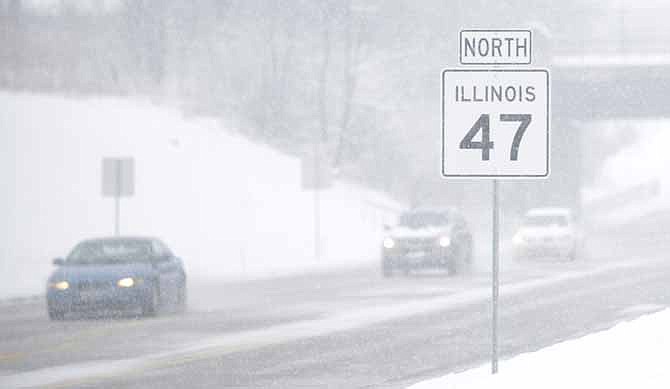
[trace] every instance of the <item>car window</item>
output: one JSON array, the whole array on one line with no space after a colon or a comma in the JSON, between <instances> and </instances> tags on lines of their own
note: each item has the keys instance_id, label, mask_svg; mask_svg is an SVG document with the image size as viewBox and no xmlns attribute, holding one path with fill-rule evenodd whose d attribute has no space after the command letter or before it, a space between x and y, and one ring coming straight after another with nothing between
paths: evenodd
<instances>
[{"instance_id":1,"label":"car window","mask_svg":"<svg viewBox=\"0 0 670 389\"><path fill-rule=\"evenodd\" d=\"M567 226L569 223L567 217L562 215L528 215L524 221L524 225L529 226Z\"/></svg>"},{"instance_id":2,"label":"car window","mask_svg":"<svg viewBox=\"0 0 670 389\"><path fill-rule=\"evenodd\" d=\"M145 261L149 260L152 254L152 248L149 242L141 240L102 240L98 241L92 241L84 242L76 246L69 255L67 259L67 263L72 264L88 264L105 263Z\"/></svg>"},{"instance_id":3,"label":"car window","mask_svg":"<svg viewBox=\"0 0 670 389\"><path fill-rule=\"evenodd\" d=\"M166 257L172 257L173 255L169 248L161 241L159 240L153 240L156 250L155 249L156 253L157 256Z\"/></svg>"},{"instance_id":4,"label":"car window","mask_svg":"<svg viewBox=\"0 0 670 389\"><path fill-rule=\"evenodd\" d=\"M151 241L152 250L152 254L156 257L160 257L164 256L162 249L159 244L158 241L154 240Z\"/></svg>"},{"instance_id":5,"label":"car window","mask_svg":"<svg viewBox=\"0 0 670 389\"><path fill-rule=\"evenodd\" d=\"M400 217L399 224L402 226L413 228L417 228L433 226L442 226L448 224L450 221L450 219L446 213L420 212L416 212L414 213L408 213L404 214Z\"/></svg>"}]
</instances>

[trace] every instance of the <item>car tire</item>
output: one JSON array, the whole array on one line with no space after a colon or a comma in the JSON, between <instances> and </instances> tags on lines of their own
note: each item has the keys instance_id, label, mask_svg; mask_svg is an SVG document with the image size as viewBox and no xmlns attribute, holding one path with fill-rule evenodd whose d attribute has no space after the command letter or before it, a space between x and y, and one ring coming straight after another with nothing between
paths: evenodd
<instances>
[{"instance_id":1,"label":"car tire","mask_svg":"<svg viewBox=\"0 0 670 389\"><path fill-rule=\"evenodd\" d=\"M50 320L55 321L60 321L64 320L65 316L65 312L63 311L52 309L48 309L48 315Z\"/></svg>"},{"instance_id":2,"label":"car tire","mask_svg":"<svg viewBox=\"0 0 670 389\"><path fill-rule=\"evenodd\" d=\"M386 260L383 260L382 263L382 276L385 278L389 278L393 276L393 268L391 264Z\"/></svg>"},{"instance_id":3,"label":"car tire","mask_svg":"<svg viewBox=\"0 0 670 389\"><path fill-rule=\"evenodd\" d=\"M448 275L453 276L458 275L464 272L469 262L468 259L468 250L467 246L463 244L456 245L457 250L447 261L447 265Z\"/></svg>"},{"instance_id":4,"label":"car tire","mask_svg":"<svg viewBox=\"0 0 670 389\"><path fill-rule=\"evenodd\" d=\"M187 306L187 291L186 282L184 281L180 283L177 293L177 299L176 306L177 312L181 312L180 313L185 311Z\"/></svg>"},{"instance_id":5,"label":"car tire","mask_svg":"<svg viewBox=\"0 0 670 389\"><path fill-rule=\"evenodd\" d=\"M461 271L461 267L458 261L457 261L452 260L447 262L447 266L446 267L448 275L449 276L454 276L458 275Z\"/></svg>"},{"instance_id":6,"label":"car tire","mask_svg":"<svg viewBox=\"0 0 670 389\"><path fill-rule=\"evenodd\" d=\"M466 244L464 256L464 267L465 271L470 272L472 271L473 263L473 247L472 240L470 239L469 238Z\"/></svg>"},{"instance_id":7,"label":"car tire","mask_svg":"<svg viewBox=\"0 0 670 389\"><path fill-rule=\"evenodd\" d=\"M454 255L447 259L446 267L448 275L449 276L455 276L461 273L463 265L462 260L462 255Z\"/></svg>"},{"instance_id":8,"label":"car tire","mask_svg":"<svg viewBox=\"0 0 670 389\"><path fill-rule=\"evenodd\" d=\"M157 315L159 305L160 295L157 285L153 285L151 289L150 295L148 297L144 302L142 308L142 316L149 317Z\"/></svg>"},{"instance_id":9,"label":"car tire","mask_svg":"<svg viewBox=\"0 0 670 389\"><path fill-rule=\"evenodd\" d=\"M464 259L466 264L471 264L473 260L473 244L472 237L468 237L465 242L465 247L464 251L465 251Z\"/></svg>"}]
</instances>

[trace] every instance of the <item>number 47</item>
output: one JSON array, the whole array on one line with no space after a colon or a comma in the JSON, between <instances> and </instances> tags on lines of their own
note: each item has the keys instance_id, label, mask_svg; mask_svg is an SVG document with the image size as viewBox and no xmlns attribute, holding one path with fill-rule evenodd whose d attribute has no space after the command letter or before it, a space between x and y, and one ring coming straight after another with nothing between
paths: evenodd
<instances>
[{"instance_id":1,"label":"number 47","mask_svg":"<svg viewBox=\"0 0 670 389\"><path fill-rule=\"evenodd\" d=\"M482 114L465 136L460 143L460 149L481 149L482 155L482 160L489 161L490 150L494 148L494 142L490 140L490 123L489 114ZM500 121L505 122L521 122L514 136L510 153L510 160L514 161L518 160L519 147L524 134L532 119L532 115L528 114L500 114ZM482 132L481 141L473 141L473 139L481 129Z\"/></svg>"}]
</instances>

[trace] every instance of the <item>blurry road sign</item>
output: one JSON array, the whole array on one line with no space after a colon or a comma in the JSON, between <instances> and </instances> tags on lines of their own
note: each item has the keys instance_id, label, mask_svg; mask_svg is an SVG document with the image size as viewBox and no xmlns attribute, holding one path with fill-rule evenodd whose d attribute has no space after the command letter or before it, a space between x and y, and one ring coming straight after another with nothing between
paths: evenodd
<instances>
[{"instance_id":1,"label":"blurry road sign","mask_svg":"<svg viewBox=\"0 0 670 389\"><path fill-rule=\"evenodd\" d=\"M442 173L444 177L533 178L543 178L549 176L549 72L544 69L446 69L442 75Z\"/></svg>"},{"instance_id":2,"label":"blurry road sign","mask_svg":"<svg viewBox=\"0 0 670 389\"><path fill-rule=\"evenodd\" d=\"M102 163L102 195L105 197L126 197L133 196L134 192L134 158L103 158Z\"/></svg>"},{"instance_id":3,"label":"blurry road sign","mask_svg":"<svg viewBox=\"0 0 670 389\"><path fill-rule=\"evenodd\" d=\"M114 211L114 227L115 235L119 237L120 231L120 197L131 197L134 193L134 158L103 158L102 163L102 195L105 197L114 197L115 202Z\"/></svg>"}]
</instances>

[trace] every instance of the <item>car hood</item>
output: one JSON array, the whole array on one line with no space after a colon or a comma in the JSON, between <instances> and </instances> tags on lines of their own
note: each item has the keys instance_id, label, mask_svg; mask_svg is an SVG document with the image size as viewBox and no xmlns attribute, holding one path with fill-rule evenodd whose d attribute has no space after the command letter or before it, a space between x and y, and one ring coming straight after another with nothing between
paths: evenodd
<instances>
[{"instance_id":1,"label":"car hood","mask_svg":"<svg viewBox=\"0 0 670 389\"><path fill-rule=\"evenodd\" d=\"M406 227L399 226L392 229L389 234L390 238L435 238L440 236L449 235L451 231L451 226L447 226L418 228L417 229Z\"/></svg>"},{"instance_id":2,"label":"car hood","mask_svg":"<svg viewBox=\"0 0 670 389\"><path fill-rule=\"evenodd\" d=\"M49 279L51 281L56 281L65 280L69 282L86 281L114 281L126 277L132 277L145 278L153 274L154 270L150 263L125 263L123 264L78 265L68 265L62 266L54 271Z\"/></svg>"}]
</instances>

